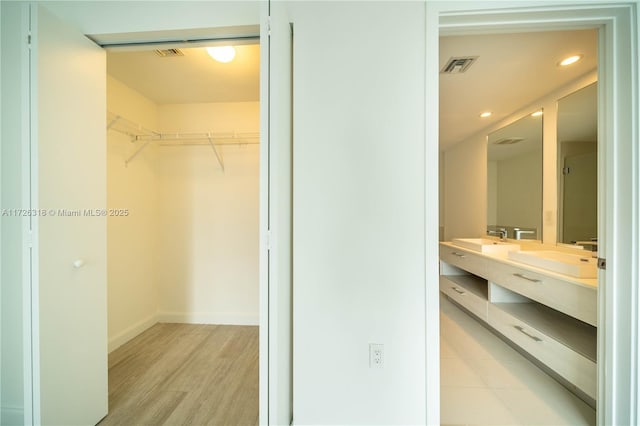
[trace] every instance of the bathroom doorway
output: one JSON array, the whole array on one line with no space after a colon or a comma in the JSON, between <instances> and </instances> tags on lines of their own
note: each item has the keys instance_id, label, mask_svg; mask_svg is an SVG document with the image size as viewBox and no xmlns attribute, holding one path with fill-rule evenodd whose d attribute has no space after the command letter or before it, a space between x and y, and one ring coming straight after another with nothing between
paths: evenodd
<instances>
[{"instance_id":1,"label":"bathroom doorway","mask_svg":"<svg viewBox=\"0 0 640 426\"><path fill-rule=\"evenodd\" d=\"M554 237L552 244L542 244L543 235L554 234L543 228L543 212L553 217L556 203L550 194L556 194L557 170L551 154L557 152L555 111L558 100L592 82L597 76L597 29L580 30L444 36L440 38L440 144L444 167L442 173L445 188L443 214L445 241L468 237L481 237L492 231L503 230L501 237L522 248L556 250ZM549 308L544 299L529 293L526 287L518 294L519 284L508 279L513 273L531 277L516 271L500 275L502 265L449 246L441 247L441 422L449 424L524 424L530 421L539 424L593 425L595 421L597 330L595 326L575 319L561 307ZM582 379L556 373L562 354L555 360L546 359L538 347L529 345L531 338L547 344L543 337L551 335L572 351L583 353L588 384L574 385ZM545 327L548 321L575 331L589 345L585 346L557 334L557 329ZM570 70L557 65L570 52L580 52L582 59ZM591 286L588 302L596 313L596 279L583 284ZM473 61L463 69L451 69L450 63L466 59ZM469 268L446 256L451 252L469 260ZM504 324L514 322L522 335L512 333ZM475 260L486 263L485 270L470 267ZM578 142L577 131L567 132L565 137ZM471 94L464 104L457 102L466 92ZM460 407L457 401L482 401ZM581 246L575 253L585 254Z\"/></svg>"},{"instance_id":2,"label":"bathroom doorway","mask_svg":"<svg viewBox=\"0 0 640 426\"><path fill-rule=\"evenodd\" d=\"M431 34L430 40L435 45L439 36L448 36L549 30L599 28L599 59L598 80L608 88L601 91L609 97L598 96L599 111L608 111L612 108L633 108L638 99L626 97L624 91L616 89L622 80L633 86L633 63L622 57L613 58L612 51L623 52L623 56L633 56L632 48L615 42L613 34L617 40L628 40L634 36L630 26L633 13L632 8L625 6L618 7L598 6L594 9L585 10L571 6L558 10L555 6L542 7L520 13L507 7L494 15L479 5L463 12L453 7L439 5L428 8L428 16L437 17L440 23L438 36ZM627 285L618 295L605 285L612 280L612 268L624 275L634 274L633 260L626 256L613 266L607 263L607 269L599 271L598 313L598 359L603 361L598 364L598 423L612 422L612 418L634 418L634 402L622 402L612 397L612 390L631 382L636 383L638 378L629 378L628 372L634 372L632 350L624 341L613 345L614 327L619 327L631 336L636 336L632 328L627 325L629 312L635 312L635 302L620 296L629 297L632 290ZM623 244L630 251L637 243L637 238L631 241L613 227L614 221L622 220L629 224L630 219L625 212L638 210L624 202L608 206L602 195L598 204L598 245L602 256L607 257L614 245ZM637 159L620 156L612 150L599 145L599 194L616 193L628 197L631 192L631 182L611 165L623 162L625 170L637 169ZM612 118L602 115L598 116L599 140L606 140L609 147L617 144L629 157L631 146L628 141L615 135L614 127L629 137L638 124L630 114L625 113L623 117ZM613 378L613 358L625 365L618 380ZM621 303L627 319L610 308L615 303ZM434 69L439 62L435 55L428 56L428 61ZM446 190L450 182L444 181L444 199L451 194ZM475 231L481 235L485 233L484 222ZM619 177L618 185L614 187L611 172ZM548 213L543 211L543 220L549 221ZM429 104L432 109L438 109L435 102ZM434 88L438 86L434 76L432 81ZM433 400L429 407L436 409ZM634 315L632 325L638 320ZM447 234L445 218L445 239ZM447 164L444 160L445 173Z\"/></svg>"}]
</instances>

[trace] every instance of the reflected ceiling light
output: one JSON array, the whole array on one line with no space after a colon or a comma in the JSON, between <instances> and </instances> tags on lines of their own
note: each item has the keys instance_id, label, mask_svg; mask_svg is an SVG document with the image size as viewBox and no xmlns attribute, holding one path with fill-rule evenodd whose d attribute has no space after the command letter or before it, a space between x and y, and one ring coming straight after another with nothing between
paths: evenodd
<instances>
[{"instance_id":1,"label":"reflected ceiling light","mask_svg":"<svg viewBox=\"0 0 640 426\"><path fill-rule=\"evenodd\" d=\"M541 110L534 112L531 114L531 117L538 117L543 115L543 111Z\"/></svg>"},{"instance_id":2,"label":"reflected ceiling light","mask_svg":"<svg viewBox=\"0 0 640 426\"><path fill-rule=\"evenodd\" d=\"M206 49L209 55L215 60L222 63L227 63L233 60L235 56L236 52L234 47L230 46L217 46L213 47L207 47Z\"/></svg>"},{"instance_id":3,"label":"reflected ceiling light","mask_svg":"<svg viewBox=\"0 0 640 426\"><path fill-rule=\"evenodd\" d=\"M582 59L583 55L574 55L569 57L568 57L563 60L558 64L561 66L567 66L577 62Z\"/></svg>"},{"instance_id":4,"label":"reflected ceiling light","mask_svg":"<svg viewBox=\"0 0 640 426\"><path fill-rule=\"evenodd\" d=\"M482 118L486 118L492 115L492 112L486 111L488 112L484 112L480 114L481 119Z\"/></svg>"}]
</instances>

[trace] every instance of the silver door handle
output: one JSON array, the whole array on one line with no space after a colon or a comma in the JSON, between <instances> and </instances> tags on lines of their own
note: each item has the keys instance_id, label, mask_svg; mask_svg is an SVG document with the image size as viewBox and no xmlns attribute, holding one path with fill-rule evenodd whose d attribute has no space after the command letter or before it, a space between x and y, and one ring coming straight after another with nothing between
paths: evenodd
<instances>
[{"instance_id":1,"label":"silver door handle","mask_svg":"<svg viewBox=\"0 0 640 426\"><path fill-rule=\"evenodd\" d=\"M537 342L541 342L543 341L542 339L527 332L525 330L523 327L516 325L513 326L513 327L531 339Z\"/></svg>"},{"instance_id":2,"label":"silver door handle","mask_svg":"<svg viewBox=\"0 0 640 426\"><path fill-rule=\"evenodd\" d=\"M538 279L528 277L523 274L519 273L514 273L513 275L519 278L524 279L531 282L537 283L541 283L542 281Z\"/></svg>"},{"instance_id":3,"label":"silver door handle","mask_svg":"<svg viewBox=\"0 0 640 426\"><path fill-rule=\"evenodd\" d=\"M465 257L465 255L457 252L452 252L453 255L458 257L463 258Z\"/></svg>"},{"instance_id":4,"label":"silver door handle","mask_svg":"<svg viewBox=\"0 0 640 426\"><path fill-rule=\"evenodd\" d=\"M453 287L451 288L459 294L462 295L466 294L466 292L458 289L457 287Z\"/></svg>"}]
</instances>

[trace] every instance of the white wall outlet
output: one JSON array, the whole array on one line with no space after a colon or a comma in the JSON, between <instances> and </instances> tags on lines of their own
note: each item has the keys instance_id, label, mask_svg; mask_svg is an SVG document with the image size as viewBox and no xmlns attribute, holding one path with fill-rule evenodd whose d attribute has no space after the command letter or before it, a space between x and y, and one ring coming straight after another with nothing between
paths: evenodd
<instances>
[{"instance_id":1,"label":"white wall outlet","mask_svg":"<svg viewBox=\"0 0 640 426\"><path fill-rule=\"evenodd\" d=\"M369 368L384 368L384 344L379 344L369 343Z\"/></svg>"}]
</instances>

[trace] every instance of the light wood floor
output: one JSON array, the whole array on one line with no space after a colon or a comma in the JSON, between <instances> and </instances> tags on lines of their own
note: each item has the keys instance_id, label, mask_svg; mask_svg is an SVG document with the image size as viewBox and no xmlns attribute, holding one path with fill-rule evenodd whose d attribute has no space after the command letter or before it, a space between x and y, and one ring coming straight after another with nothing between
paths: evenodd
<instances>
[{"instance_id":1,"label":"light wood floor","mask_svg":"<svg viewBox=\"0 0 640 426\"><path fill-rule=\"evenodd\" d=\"M250 326L197 325L183 324L157 324L109 355L109 413L98 425L258 425L258 327Z\"/></svg>"}]
</instances>

